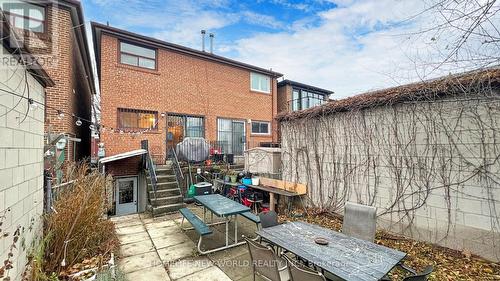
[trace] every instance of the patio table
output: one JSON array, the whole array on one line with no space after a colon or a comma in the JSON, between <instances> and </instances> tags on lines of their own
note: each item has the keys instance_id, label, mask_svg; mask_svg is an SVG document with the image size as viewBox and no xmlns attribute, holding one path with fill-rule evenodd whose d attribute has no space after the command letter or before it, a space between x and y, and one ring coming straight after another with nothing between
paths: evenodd
<instances>
[{"instance_id":1,"label":"patio table","mask_svg":"<svg viewBox=\"0 0 500 281\"><path fill-rule=\"evenodd\" d=\"M245 243L245 241L238 242L238 228L237 215L250 211L250 208L232 200L216 193L211 195L195 196L194 199L203 206L204 209L203 222L206 222L206 211L209 210L213 214L224 219L223 223L226 225L225 230L225 246L210 250L206 251L199 251L203 254L224 250L230 248L241 245ZM234 243L229 244L229 222L231 221L231 217L234 217ZM213 217L210 225L221 224L219 223L213 223Z\"/></svg>"},{"instance_id":2,"label":"patio table","mask_svg":"<svg viewBox=\"0 0 500 281\"><path fill-rule=\"evenodd\" d=\"M341 233L318 226L303 222L290 222L284 224L259 230L257 234L268 241L296 255L322 269L329 272L342 279L347 280L362 281L380 280L400 262L407 254L381 245L367 241L348 236ZM315 238L324 238L329 242L328 245L320 245L315 242Z\"/></svg>"}]
</instances>

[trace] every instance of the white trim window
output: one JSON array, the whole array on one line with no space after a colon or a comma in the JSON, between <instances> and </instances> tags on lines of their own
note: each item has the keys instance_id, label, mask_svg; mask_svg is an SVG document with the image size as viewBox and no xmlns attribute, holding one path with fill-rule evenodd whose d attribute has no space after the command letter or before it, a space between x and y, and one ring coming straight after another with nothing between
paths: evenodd
<instances>
[{"instance_id":1,"label":"white trim window","mask_svg":"<svg viewBox=\"0 0 500 281\"><path fill-rule=\"evenodd\" d=\"M265 93L270 93L270 87L271 85L269 76L257 73L251 72L250 77L251 90L254 91Z\"/></svg>"},{"instance_id":2,"label":"white trim window","mask_svg":"<svg viewBox=\"0 0 500 281\"><path fill-rule=\"evenodd\" d=\"M251 126L251 130L252 134L265 135L269 135L270 133L270 122L254 121L252 121Z\"/></svg>"},{"instance_id":3,"label":"white trim window","mask_svg":"<svg viewBox=\"0 0 500 281\"><path fill-rule=\"evenodd\" d=\"M156 50L144 47L123 42L120 42L120 63L138 67L150 69L155 70L156 68Z\"/></svg>"}]
</instances>

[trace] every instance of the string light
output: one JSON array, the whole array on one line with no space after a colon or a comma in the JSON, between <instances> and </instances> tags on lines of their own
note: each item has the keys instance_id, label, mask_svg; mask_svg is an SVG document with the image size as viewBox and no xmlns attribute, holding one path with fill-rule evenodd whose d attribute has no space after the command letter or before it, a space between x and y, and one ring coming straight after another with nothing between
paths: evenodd
<instances>
[{"instance_id":1,"label":"string light","mask_svg":"<svg viewBox=\"0 0 500 281\"><path fill-rule=\"evenodd\" d=\"M150 128L137 131L130 131L124 132L122 129L105 126L94 122L88 119L78 116L74 114L70 114L59 109L45 104L19 94L0 88L0 91L16 96L22 99L26 99L29 105L34 109L39 107L43 107L53 110L53 112L49 111L46 111L47 114L56 114L58 119L63 119L67 115L71 116L76 119L75 125L80 126L84 123L82 122L88 122L90 130L94 130L98 129L102 132L109 132L114 133L127 134L131 136L138 136L151 131L156 128L159 123L160 119L165 117L167 115L165 113L161 113L161 118L154 118L154 120L155 124L150 127Z\"/></svg>"}]
</instances>

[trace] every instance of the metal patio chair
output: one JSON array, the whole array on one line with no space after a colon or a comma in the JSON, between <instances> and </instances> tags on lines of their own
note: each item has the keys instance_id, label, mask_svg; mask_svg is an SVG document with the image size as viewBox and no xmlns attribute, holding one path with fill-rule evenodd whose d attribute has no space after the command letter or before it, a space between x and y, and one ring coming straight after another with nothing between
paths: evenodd
<instances>
[{"instance_id":1,"label":"metal patio chair","mask_svg":"<svg viewBox=\"0 0 500 281\"><path fill-rule=\"evenodd\" d=\"M305 281L303 280L312 281L326 281L325 277L322 273L314 271L301 265L294 261L292 259L285 255L283 255L283 256L287 262L289 272L291 281Z\"/></svg>"},{"instance_id":2,"label":"metal patio chair","mask_svg":"<svg viewBox=\"0 0 500 281\"><path fill-rule=\"evenodd\" d=\"M403 281L427 281L430 274L433 272L434 268L433 266L427 266L422 272L418 273L416 273L411 269L407 267L403 267L403 269L411 273L413 274L409 276L408 276L403 279ZM382 281L391 281L391 279L387 276L383 278Z\"/></svg>"},{"instance_id":3,"label":"metal patio chair","mask_svg":"<svg viewBox=\"0 0 500 281\"><path fill-rule=\"evenodd\" d=\"M246 237L243 237L247 243L250 255L250 259L252 263L253 275L253 280L255 281L256 275L258 275L267 280L274 281L290 281L288 269L286 263L277 256L272 248L266 247Z\"/></svg>"},{"instance_id":4,"label":"metal patio chair","mask_svg":"<svg viewBox=\"0 0 500 281\"><path fill-rule=\"evenodd\" d=\"M259 214L260 219L261 223L261 227L264 228L275 226L279 224L278 221L278 217L276 212L274 211L269 211L267 212L263 212Z\"/></svg>"},{"instance_id":5,"label":"metal patio chair","mask_svg":"<svg viewBox=\"0 0 500 281\"><path fill-rule=\"evenodd\" d=\"M350 236L372 242L374 241L376 230L376 208L371 206L364 205L358 204L351 202L346 202L345 207L344 216L342 229L342 233Z\"/></svg>"}]
</instances>

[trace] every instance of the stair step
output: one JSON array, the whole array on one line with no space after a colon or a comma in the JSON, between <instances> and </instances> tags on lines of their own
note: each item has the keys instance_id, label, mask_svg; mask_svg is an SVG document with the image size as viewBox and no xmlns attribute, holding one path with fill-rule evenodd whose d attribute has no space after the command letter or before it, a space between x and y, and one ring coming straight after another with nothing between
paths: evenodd
<instances>
[{"instance_id":1,"label":"stair step","mask_svg":"<svg viewBox=\"0 0 500 281\"><path fill-rule=\"evenodd\" d=\"M157 183L156 188L157 186L157 191L160 190L170 189L177 188L177 182L163 182L161 183ZM148 182L148 190L152 190L152 184Z\"/></svg>"},{"instance_id":2,"label":"stair step","mask_svg":"<svg viewBox=\"0 0 500 281\"><path fill-rule=\"evenodd\" d=\"M184 203L175 203L177 204L172 204L156 207L152 207L152 210L153 216L158 216L164 214L171 213L175 212L184 207Z\"/></svg>"},{"instance_id":3,"label":"stair step","mask_svg":"<svg viewBox=\"0 0 500 281\"><path fill-rule=\"evenodd\" d=\"M177 188L170 188L172 189L168 189L158 190L156 192L156 197L158 198L174 196L178 196L181 195L180 190ZM149 194L150 198L154 198L155 197L154 192L155 191L149 191Z\"/></svg>"},{"instance_id":4,"label":"stair step","mask_svg":"<svg viewBox=\"0 0 500 281\"><path fill-rule=\"evenodd\" d=\"M174 195L176 196L161 197L157 197L155 200L153 196L151 199L151 203L153 206L154 207L158 207L170 205L180 203L184 202L183 201L183 196L179 195Z\"/></svg>"}]
</instances>

